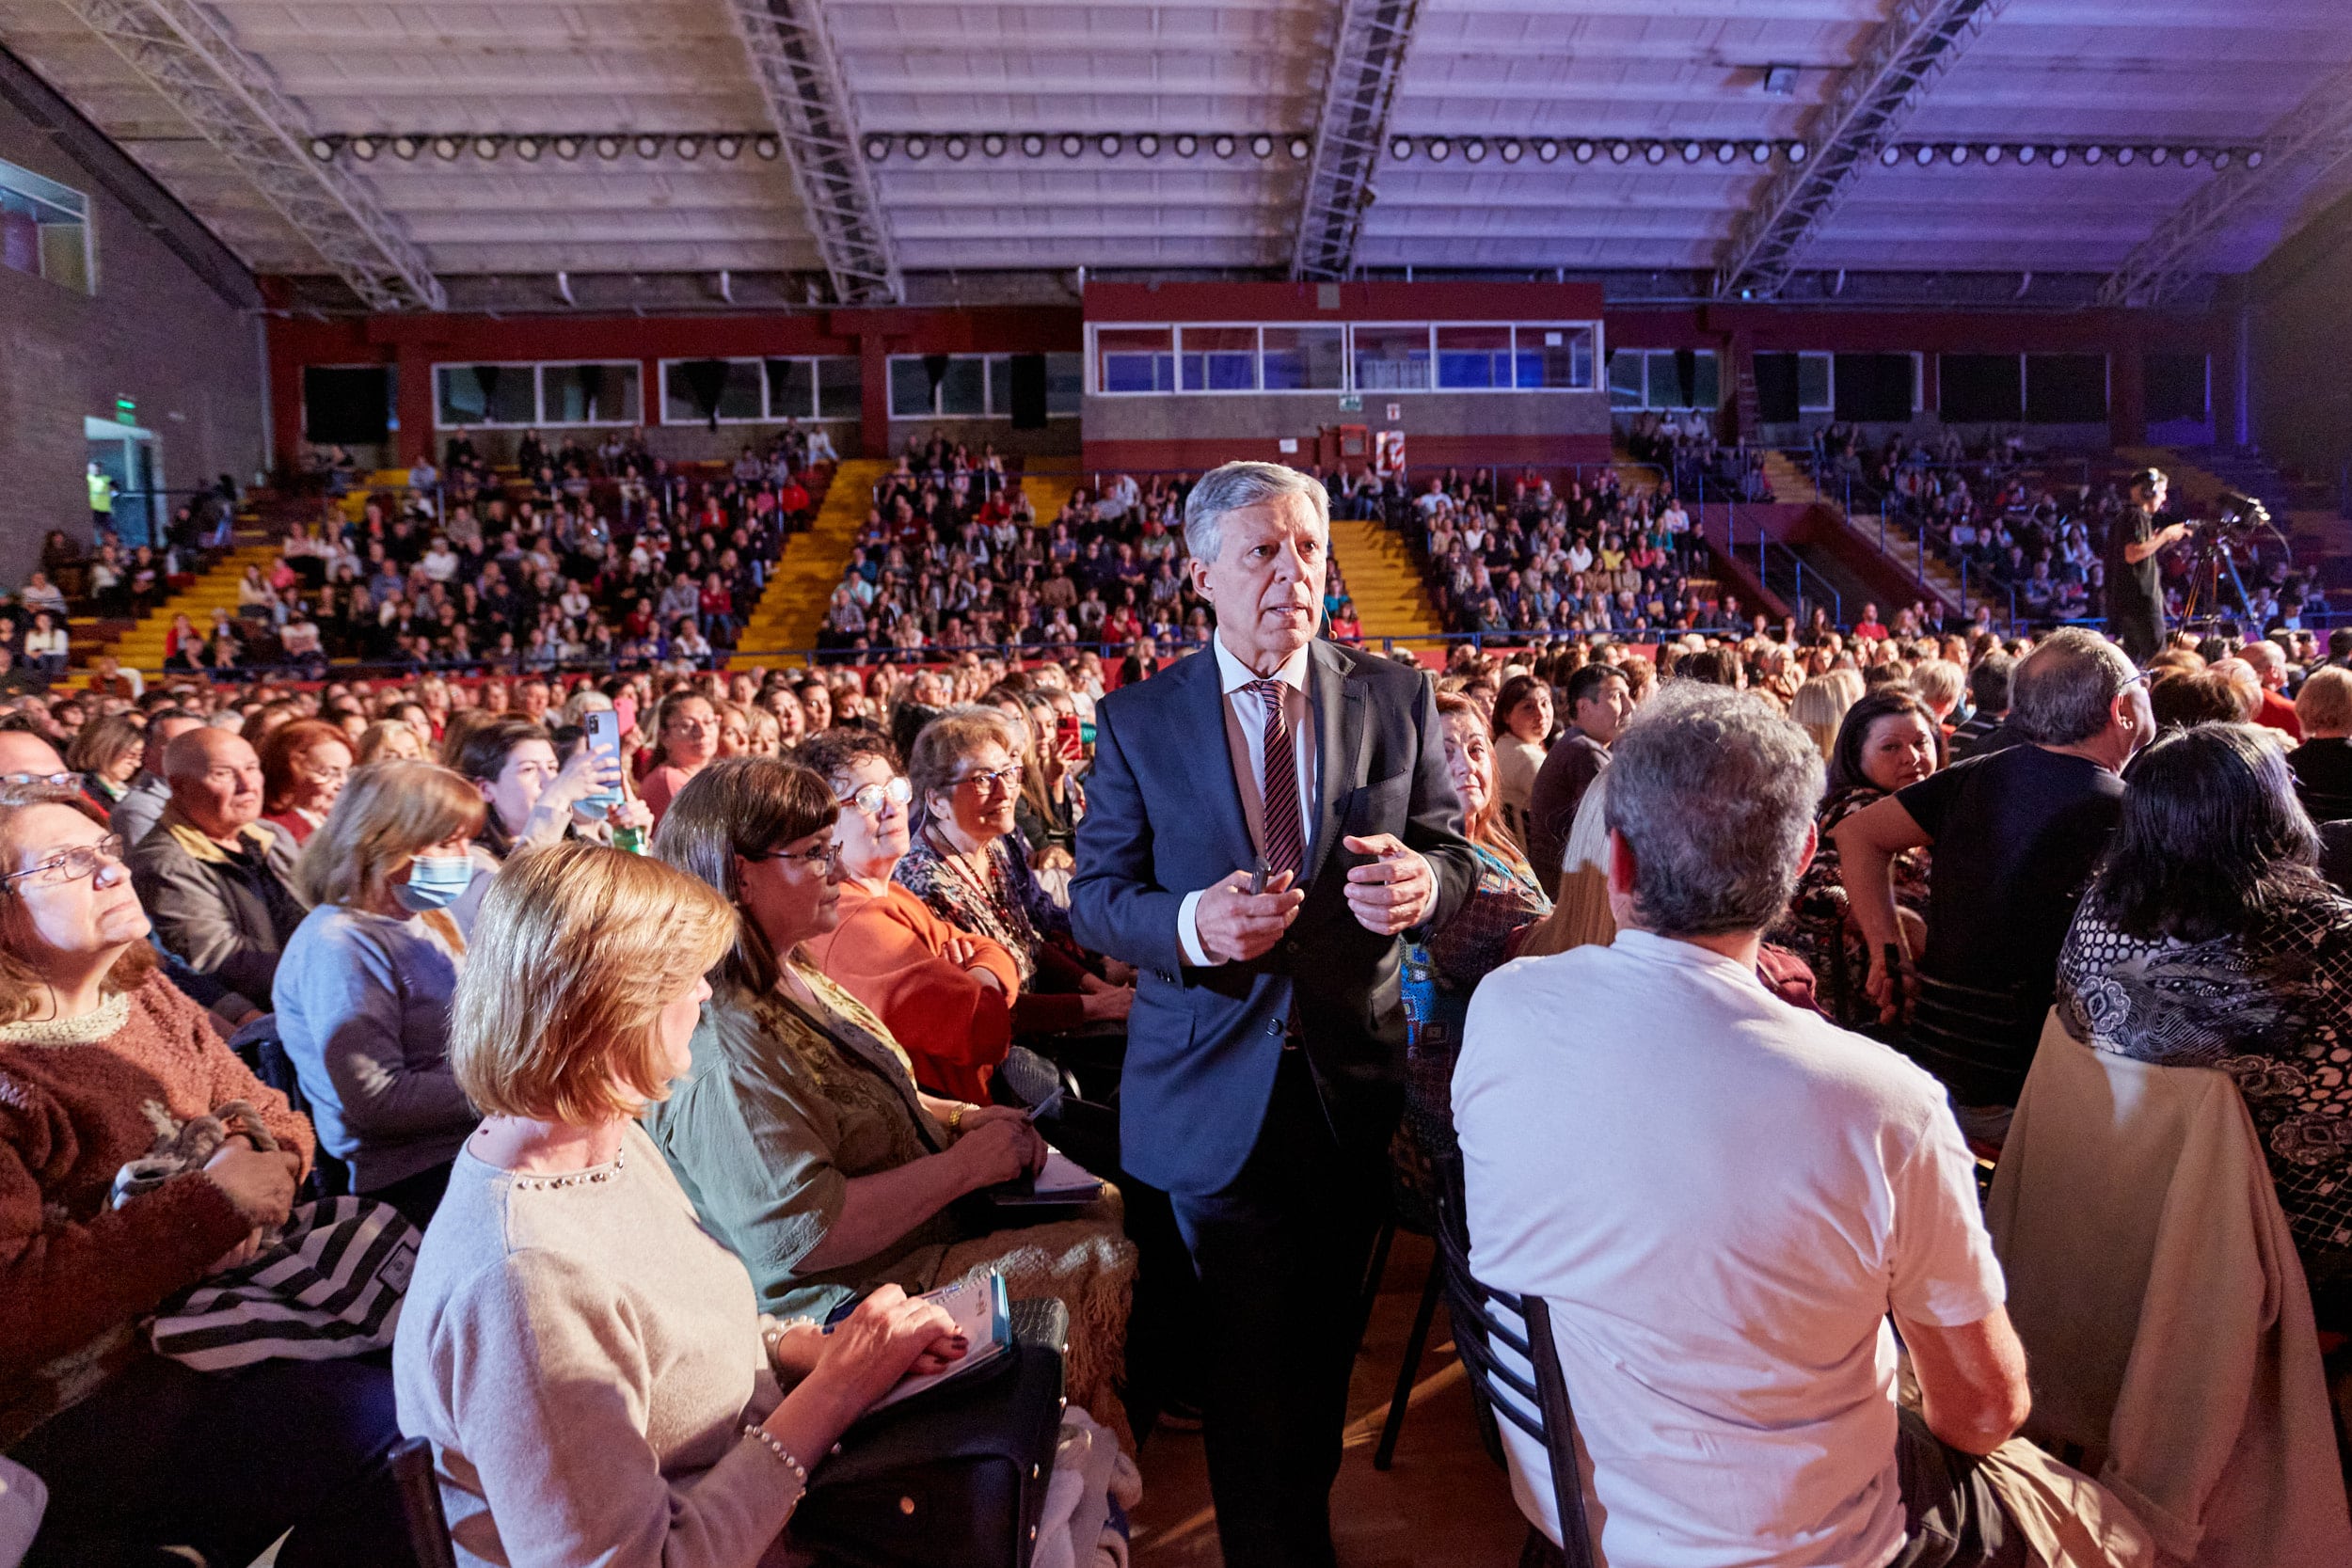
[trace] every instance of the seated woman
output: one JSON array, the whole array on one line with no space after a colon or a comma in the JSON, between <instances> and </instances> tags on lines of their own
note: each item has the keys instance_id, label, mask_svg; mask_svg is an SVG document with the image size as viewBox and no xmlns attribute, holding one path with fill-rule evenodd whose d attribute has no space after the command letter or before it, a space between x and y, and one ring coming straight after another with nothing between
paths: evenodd
<instances>
[{"instance_id":1,"label":"seated woman","mask_svg":"<svg viewBox=\"0 0 2352 1568\"><path fill-rule=\"evenodd\" d=\"M248 1260L260 1231L285 1222L312 1146L309 1126L222 1043L199 1008L159 974L118 841L75 791L52 785L0 785L0 1448L48 1483L50 1505L32 1564L167 1561L167 1546L194 1546L209 1563L248 1563L291 1524L278 1560L290 1564L385 1564L405 1560L405 1545L344 1513L396 1436L389 1375L363 1361L264 1361L230 1373L199 1372L149 1351L140 1320L218 1269ZM278 1150L232 1134L205 1164L117 1204L113 1187L124 1164L150 1155L160 1135L239 1103L253 1111Z\"/></svg>"},{"instance_id":2,"label":"seated woman","mask_svg":"<svg viewBox=\"0 0 2352 1568\"><path fill-rule=\"evenodd\" d=\"M1861 985L1870 967L1863 937L1851 918L1833 832L1840 822L1867 805L1934 772L1939 752L1938 730L1931 711L1915 694L1887 686L1870 692L1847 708L1831 752L1825 795L1817 822L1818 844L1813 860L1801 876L1787 916L1771 935L1804 959L1819 982L1825 1013L1850 1029L1876 1022L1877 1011ZM1893 867L1895 895L1910 945L1915 947L1924 925L1929 891L1930 853L1922 848L1897 856Z\"/></svg>"},{"instance_id":3,"label":"seated woman","mask_svg":"<svg viewBox=\"0 0 2352 1568\"><path fill-rule=\"evenodd\" d=\"M422 762L388 762L358 770L295 866L295 888L310 910L287 942L271 985L277 1025L327 1151L349 1165L353 1191L394 1205L421 1226L429 1221L449 1177L450 1164L478 1119L449 1062L449 1010L467 946L448 908L473 879L468 842L482 825L485 809L474 789L451 770Z\"/></svg>"},{"instance_id":4,"label":"seated woman","mask_svg":"<svg viewBox=\"0 0 2352 1568\"><path fill-rule=\"evenodd\" d=\"M278 726L262 738L257 748L263 777L264 816L288 832L299 846L326 820L349 775L354 763L347 737L338 726L317 720L296 720Z\"/></svg>"},{"instance_id":5,"label":"seated woman","mask_svg":"<svg viewBox=\"0 0 2352 1568\"><path fill-rule=\"evenodd\" d=\"M840 808L834 840L841 863L837 925L806 940L805 950L820 971L878 1015L908 1051L917 1085L947 1099L988 1102L990 1073L1008 1054L1011 1006L1019 992L1018 966L1000 943L958 931L890 876L909 847L908 816L912 792L887 739L863 729L835 727L807 740L797 754L800 764L823 777Z\"/></svg>"},{"instance_id":6,"label":"seated woman","mask_svg":"<svg viewBox=\"0 0 2352 1568\"><path fill-rule=\"evenodd\" d=\"M467 1565L616 1562L751 1568L776 1544L814 1469L851 1420L910 1370L936 1370L961 1354L946 1313L884 1286L831 1335L761 1319L742 1263L696 1223L693 1207L635 1118L686 1067L707 966L728 950L734 914L705 887L645 857L569 842L523 857L500 876L485 903L476 954L454 1007L451 1054L464 1089L487 1114L463 1151L421 1249L397 1331L392 1360L403 1431L428 1439L459 1562Z\"/></svg>"},{"instance_id":7,"label":"seated woman","mask_svg":"<svg viewBox=\"0 0 2352 1568\"><path fill-rule=\"evenodd\" d=\"M838 919L838 863L833 845L838 807L818 775L773 758L739 757L711 763L686 783L656 832L654 854L722 893L742 916L734 945L713 974L714 991L692 1039L692 1065L645 1121L709 1228L745 1260L765 1310L828 1314L859 1292L887 1282L921 1291L988 1267L1004 1271L1013 1296L1055 1294L1068 1305L1072 1325L1067 1376L1070 1398L1122 1436L1126 1428L1111 1379L1121 1363L1135 1250L1121 1236L1115 1193L1075 1219L1014 1230L977 1231L947 1208L959 1197L1038 1170L1046 1148L1022 1112L922 1094L889 1027L817 968L803 947Z\"/></svg>"},{"instance_id":8,"label":"seated woman","mask_svg":"<svg viewBox=\"0 0 2352 1568\"><path fill-rule=\"evenodd\" d=\"M1548 754L1554 708L1550 685L1534 675L1522 673L1506 680L1493 705L1492 752L1496 774L1494 795L1502 826L1514 843L1523 846L1528 840L1528 813L1534 782Z\"/></svg>"},{"instance_id":9,"label":"seated woman","mask_svg":"<svg viewBox=\"0 0 2352 1568\"><path fill-rule=\"evenodd\" d=\"M1124 1022L1133 1002L1134 988L1100 977L1045 934L1067 918L1039 893L1011 840L1023 773L1009 740L1010 720L991 707L951 708L926 726L917 738L908 764L914 797L924 807L921 827L893 875L946 922L967 933L989 938L1010 953L1020 973L1012 1022L1016 1034L1065 1034L1089 1023Z\"/></svg>"},{"instance_id":10,"label":"seated woman","mask_svg":"<svg viewBox=\"0 0 2352 1568\"><path fill-rule=\"evenodd\" d=\"M2122 816L2060 951L2056 1007L2070 1035L2095 1048L2162 1065L2218 1068L2236 1080L2257 1131L2323 1326L2344 1328L2352 1318L2352 1243L2345 1240L2345 1194L2352 1191L2352 1143L2341 1135L2352 1114L2352 1077L2342 1069L2352 1028L2352 904L2326 885L2315 869L2320 847L2280 749L2269 733L2240 723L2207 723L2158 738L2131 764Z\"/></svg>"},{"instance_id":11,"label":"seated woman","mask_svg":"<svg viewBox=\"0 0 2352 1568\"><path fill-rule=\"evenodd\" d=\"M67 747L64 759L69 768L82 773L84 794L101 812L111 813L138 776L144 757L145 733L141 724L126 712L103 715L82 725Z\"/></svg>"},{"instance_id":12,"label":"seated woman","mask_svg":"<svg viewBox=\"0 0 2352 1568\"><path fill-rule=\"evenodd\" d=\"M1436 698L1447 770L1461 801L1463 831L1478 861L1479 879L1452 920L1422 942L1408 942L1405 955L1404 996L1407 1020L1406 1111L1397 1148L1401 1167L1419 1180L1410 1183L1434 1199L1424 1163L1435 1144L1451 1147L1450 1085L1472 991L1482 978L1511 958L1520 934L1551 912L1551 904L1503 823L1495 752L1490 721L1475 702L1456 694L1440 694Z\"/></svg>"},{"instance_id":13,"label":"seated woman","mask_svg":"<svg viewBox=\"0 0 2352 1568\"><path fill-rule=\"evenodd\" d=\"M444 742L443 760L478 791L486 809L475 844L478 863L492 870L521 848L545 847L564 837L584 834L604 841L611 827L650 828L652 815L640 800L623 795L622 768L582 745L565 762L560 762L552 736L542 724L514 714L485 719Z\"/></svg>"}]
</instances>

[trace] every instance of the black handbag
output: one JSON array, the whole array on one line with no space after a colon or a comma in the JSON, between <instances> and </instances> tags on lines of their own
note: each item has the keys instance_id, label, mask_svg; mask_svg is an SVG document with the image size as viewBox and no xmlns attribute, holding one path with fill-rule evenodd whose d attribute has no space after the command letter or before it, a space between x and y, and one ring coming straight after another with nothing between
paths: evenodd
<instances>
[{"instance_id":1,"label":"black handbag","mask_svg":"<svg viewBox=\"0 0 2352 1568\"><path fill-rule=\"evenodd\" d=\"M789 1527L793 1544L837 1568L1026 1568L1033 1553L1065 1405L1063 1368L1069 1327L1065 1304L1051 1297L1010 1304L1012 1347L990 1366L859 1419L816 1469Z\"/></svg>"}]
</instances>

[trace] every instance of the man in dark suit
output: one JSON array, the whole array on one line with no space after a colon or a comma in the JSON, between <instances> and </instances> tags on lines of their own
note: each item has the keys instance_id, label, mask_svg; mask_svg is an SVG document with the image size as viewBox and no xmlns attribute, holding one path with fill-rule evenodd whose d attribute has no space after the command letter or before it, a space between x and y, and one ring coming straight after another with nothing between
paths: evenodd
<instances>
[{"instance_id":1,"label":"man in dark suit","mask_svg":"<svg viewBox=\"0 0 2352 1568\"><path fill-rule=\"evenodd\" d=\"M1402 1106L1401 933L1441 926L1466 898L1476 876L1443 760L1432 685L1420 670L1314 640L1327 569L1328 496L1311 477L1274 465L1236 462L1205 476L1186 499L1187 570L1218 619L1210 649L1103 701L1072 890L1078 940L1139 970L1121 1091L1121 1164L1141 1180L1168 1191L1200 1280L1207 1453L1225 1561L1233 1568L1331 1568L1328 1495L1339 1466L1359 1294L1386 1186L1386 1150Z\"/></svg>"}]
</instances>

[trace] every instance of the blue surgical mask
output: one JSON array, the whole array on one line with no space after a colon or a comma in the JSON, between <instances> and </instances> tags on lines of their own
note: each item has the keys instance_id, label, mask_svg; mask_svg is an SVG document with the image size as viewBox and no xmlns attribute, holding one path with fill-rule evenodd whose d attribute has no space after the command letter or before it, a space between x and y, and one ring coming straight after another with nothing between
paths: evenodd
<instances>
[{"instance_id":1,"label":"blue surgical mask","mask_svg":"<svg viewBox=\"0 0 2352 1568\"><path fill-rule=\"evenodd\" d=\"M472 879L473 868L469 856L420 856L412 860L406 882L393 886L393 895L403 908L416 914L447 908L466 891Z\"/></svg>"}]
</instances>

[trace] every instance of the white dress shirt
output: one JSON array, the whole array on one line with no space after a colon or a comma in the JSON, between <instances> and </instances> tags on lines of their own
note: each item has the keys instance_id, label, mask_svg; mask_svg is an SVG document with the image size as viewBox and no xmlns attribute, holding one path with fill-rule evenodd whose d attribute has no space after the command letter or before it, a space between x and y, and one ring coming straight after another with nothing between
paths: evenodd
<instances>
[{"instance_id":1,"label":"white dress shirt","mask_svg":"<svg viewBox=\"0 0 2352 1568\"><path fill-rule=\"evenodd\" d=\"M1220 637L1213 637L1210 644L1218 668L1231 764L1252 844L1263 854L1263 802L1266 786L1265 714L1263 699L1248 688L1260 677L1229 650ZM1311 704L1305 687L1311 649L1302 645L1271 675L1284 687L1282 698L1295 756L1294 784L1299 795L1302 857L1311 861L1319 815L1315 780L1315 735ZM1224 961L1207 954L1197 927L1197 907L1205 888L1187 894L1179 910L1179 942L1188 963L1204 968Z\"/></svg>"}]
</instances>

